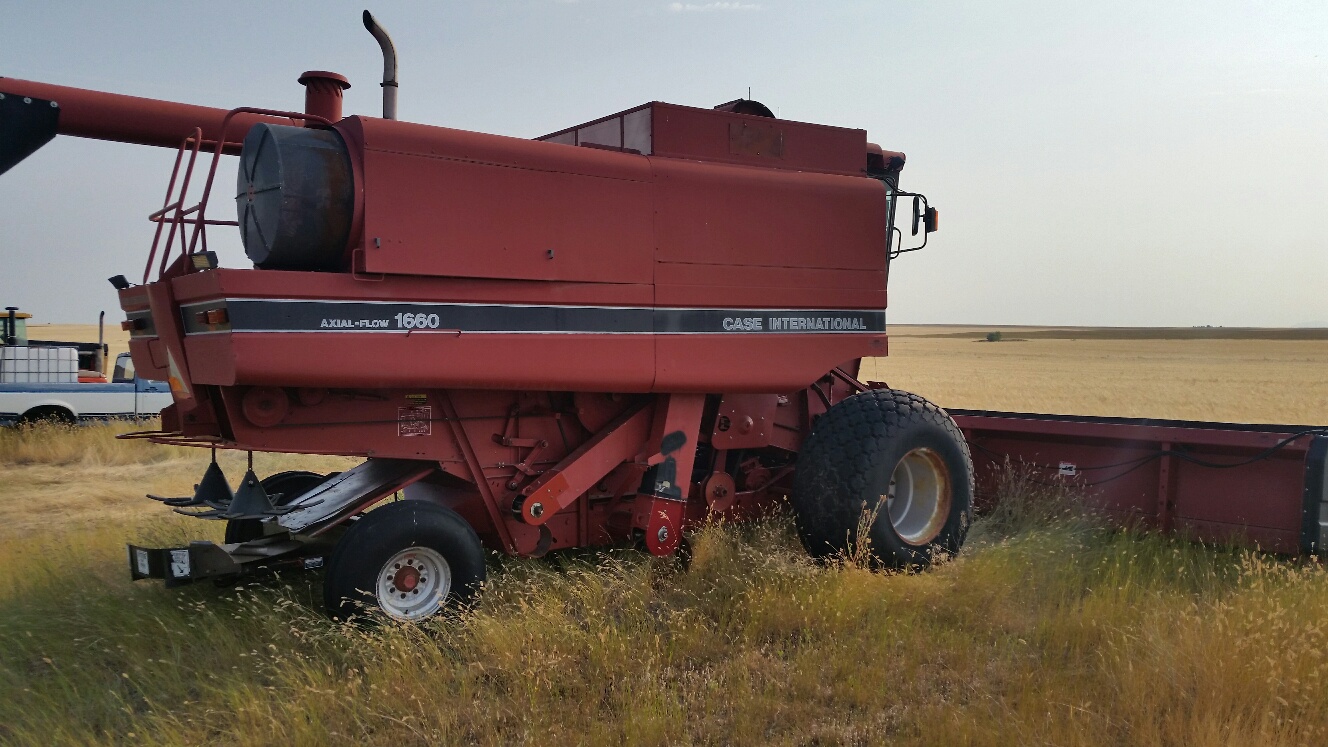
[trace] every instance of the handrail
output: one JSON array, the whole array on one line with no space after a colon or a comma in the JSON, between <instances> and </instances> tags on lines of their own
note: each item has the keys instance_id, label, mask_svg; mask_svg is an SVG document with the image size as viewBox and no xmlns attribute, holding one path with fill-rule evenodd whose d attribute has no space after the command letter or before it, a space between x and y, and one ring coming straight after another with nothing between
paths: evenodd
<instances>
[{"instance_id":1,"label":"handrail","mask_svg":"<svg viewBox=\"0 0 1328 747\"><path fill-rule=\"evenodd\" d=\"M189 208L184 207L197 157L203 142L203 131L197 127L181 144L172 173L162 208L149 215L149 221L157 224L142 283L148 283L160 245L162 249L157 274L158 278L164 275L169 267L175 238L179 235L182 258L207 250L206 225L239 225L237 221L207 219L205 213L211 195L220 158L223 154L232 120L239 114L255 114L313 123L330 128L333 123L327 119L317 115L249 107L240 107L229 111L223 119L200 201ZM171 228L166 233L165 245L161 244L162 232L168 222ZM192 266L186 261L182 268L185 273L193 270ZM179 197L173 201L177 181L180 185ZM179 177L182 163L185 167L183 179ZM186 152L191 154L186 164L183 158Z\"/></svg>"},{"instance_id":2,"label":"handrail","mask_svg":"<svg viewBox=\"0 0 1328 747\"><path fill-rule=\"evenodd\" d=\"M203 134L201 128L195 127L193 133L182 141L177 156L168 185L162 208L149 216L149 220L158 223L144 271L142 283L146 284L150 276L152 265L157 252L164 224L161 219L173 209L178 209L184 198L184 191L182 190L180 199L172 202L181 164L186 150L190 150L190 157L186 171L185 185L187 184L200 148ZM174 235L176 221L171 221L172 229L163 256L169 253L169 247Z\"/></svg>"}]
</instances>

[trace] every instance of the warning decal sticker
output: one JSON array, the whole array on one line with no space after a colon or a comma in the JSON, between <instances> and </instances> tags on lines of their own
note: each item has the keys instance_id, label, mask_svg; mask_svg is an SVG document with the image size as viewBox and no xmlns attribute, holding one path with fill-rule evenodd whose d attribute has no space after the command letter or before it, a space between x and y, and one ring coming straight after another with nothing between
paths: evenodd
<instances>
[{"instance_id":1,"label":"warning decal sticker","mask_svg":"<svg viewBox=\"0 0 1328 747\"><path fill-rule=\"evenodd\" d=\"M398 435L402 437L421 436L431 436L431 406L398 407Z\"/></svg>"}]
</instances>

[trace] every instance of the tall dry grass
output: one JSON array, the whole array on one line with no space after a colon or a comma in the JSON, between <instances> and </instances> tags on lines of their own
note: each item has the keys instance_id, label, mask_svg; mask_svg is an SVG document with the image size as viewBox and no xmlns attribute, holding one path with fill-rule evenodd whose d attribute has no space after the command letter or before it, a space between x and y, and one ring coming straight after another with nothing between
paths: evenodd
<instances>
[{"instance_id":1,"label":"tall dry grass","mask_svg":"<svg viewBox=\"0 0 1328 747\"><path fill-rule=\"evenodd\" d=\"M819 566L806 560L785 517L750 526L711 526L696 535L690 570L629 551L563 553L550 561L491 558L489 586L476 609L422 626L345 627L320 615L320 577L314 574L228 588L203 584L177 589L127 581L124 542L167 545L220 534L219 525L171 516L142 493L186 493L201 472L207 453L113 440L121 425L94 428L0 431L0 743L21 745L102 744L630 744L1311 745L1328 743L1328 574L1322 566L1107 528L1076 509L1072 496L1012 470L999 508L975 522L965 553L922 574L875 574L852 562ZM890 360L917 382L967 396L976 407L1014 394L1050 351L941 340L949 347L914 350L926 361ZM1048 397L1069 403L1084 383L1105 386L1103 407L1132 388L1119 349L1084 348ZM256 455L257 471L342 469L347 460L299 455ZM1212 407L1217 419L1237 419L1195 384L1183 407ZM242 454L220 455L233 483L245 467ZM980 377L969 349L997 359ZM1258 377L1251 357L1233 380L1247 383ZM1289 382L1302 375L1303 356L1291 361ZM1294 402L1266 382L1272 402Z\"/></svg>"},{"instance_id":2,"label":"tall dry grass","mask_svg":"<svg viewBox=\"0 0 1328 747\"><path fill-rule=\"evenodd\" d=\"M32 534L92 529L110 523L124 528L162 516L162 505L145 499L143 494L189 495L199 478L209 457L206 449L161 446L140 440L115 439L116 434L152 428L155 424L117 423L77 426L44 423L18 428L0 428L0 541ZM346 469L357 461L349 458L291 454L255 454L255 469L261 476L293 468L327 472ZM244 453L219 451L218 460L234 485L247 467Z\"/></svg>"},{"instance_id":3,"label":"tall dry grass","mask_svg":"<svg viewBox=\"0 0 1328 747\"><path fill-rule=\"evenodd\" d=\"M0 428L0 467L39 465L67 466L82 465L94 467L153 464L196 454L195 450L162 446L138 439L116 439L118 435L157 428L154 420L142 423L114 422L101 425L69 425L47 421L13 427Z\"/></svg>"},{"instance_id":4,"label":"tall dry grass","mask_svg":"<svg viewBox=\"0 0 1328 747\"><path fill-rule=\"evenodd\" d=\"M550 561L491 558L490 584L477 608L417 628L394 625L363 628L333 624L319 613L317 575L221 589L206 584L172 590L126 579L123 541L173 544L198 535L198 522L161 516L67 532L8 534L0 544L0 742L11 744L636 744L1045 744L1066 745L1321 744L1328 740L1328 575L1322 567L1107 529L1073 510L1070 496L1024 482L1015 472L1006 488L1016 500L976 523L966 552L923 574L875 574L854 563L819 565L806 559L785 517L750 526L710 526L695 536L690 570L629 551L563 553Z\"/></svg>"}]
</instances>

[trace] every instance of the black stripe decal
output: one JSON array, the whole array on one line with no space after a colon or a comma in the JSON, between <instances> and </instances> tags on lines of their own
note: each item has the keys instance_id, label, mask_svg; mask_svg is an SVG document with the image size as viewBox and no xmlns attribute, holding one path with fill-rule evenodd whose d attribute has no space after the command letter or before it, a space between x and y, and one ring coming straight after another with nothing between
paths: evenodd
<instances>
[{"instance_id":1,"label":"black stripe decal","mask_svg":"<svg viewBox=\"0 0 1328 747\"><path fill-rule=\"evenodd\" d=\"M216 330L195 322L191 313L182 314L187 333L199 334L220 331L247 332L353 332L458 331L472 333L544 334L660 334L883 333L886 327L884 310L820 310L720 309L423 303L308 301L229 299L224 302L229 318L230 330ZM224 304L214 301L205 305L213 309Z\"/></svg>"}]
</instances>

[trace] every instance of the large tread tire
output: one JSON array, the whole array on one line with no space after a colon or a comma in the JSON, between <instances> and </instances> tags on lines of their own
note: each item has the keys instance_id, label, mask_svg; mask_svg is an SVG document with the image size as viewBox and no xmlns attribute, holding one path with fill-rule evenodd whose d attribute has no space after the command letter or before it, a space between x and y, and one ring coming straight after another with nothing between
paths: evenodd
<instances>
[{"instance_id":1,"label":"large tread tire","mask_svg":"<svg viewBox=\"0 0 1328 747\"><path fill-rule=\"evenodd\" d=\"M324 585L325 604L329 615L336 619L348 620L376 610L392 618L417 622L443 609L464 607L475 600L486 579L485 552L475 531L460 515L448 508L423 501L405 500L387 504L364 514L352 524L337 544L328 563ZM381 574L388 572L390 561L411 549L429 551L445 562L450 582L435 607L422 613L405 616L383 606L376 593Z\"/></svg>"},{"instance_id":2,"label":"large tread tire","mask_svg":"<svg viewBox=\"0 0 1328 747\"><path fill-rule=\"evenodd\" d=\"M854 395L836 405L818 419L799 456L791 500L799 536L805 548L815 558L851 557L860 545L856 534L870 512L876 512L869 531L870 561L874 567L903 570L926 568L937 555L954 555L960 550L972 519L973 474L969 449L961 432L945 411L916 394L895 390L873 390ZM892 499L881 506L883 498L895 492L892 482L905 459L909 465L926 464L925 472L938 476L936 496L948 491L948 497L934 501L935 509L922 515L932 523L891 520ZM909 541L903 535L916 530Z\"/></svg>"},{"instance_id":3,"label":"large tread tire","mask_svg":"<svg viewBox=\"0 0 1328 747\"><path fill-rule=\"evenodd\" d=\"M312 472L295 470L276 473L261 480L260 484L269 495L280 494L276 501L276 506L283 506L325 480L327 476ZM227 521L224 540L227 543L241 543L262 538L264 534L262 519L234 519Z\"/></svg>"}]
</instances>

